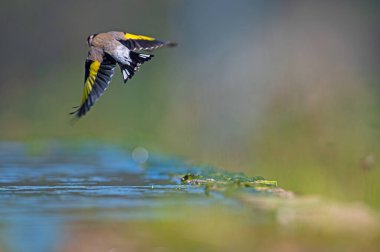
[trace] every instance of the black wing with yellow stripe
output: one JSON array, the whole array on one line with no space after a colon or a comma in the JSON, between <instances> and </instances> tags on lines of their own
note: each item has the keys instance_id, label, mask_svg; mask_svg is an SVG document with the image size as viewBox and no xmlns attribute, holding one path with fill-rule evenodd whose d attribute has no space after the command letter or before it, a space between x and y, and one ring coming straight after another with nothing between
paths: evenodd
<instances>
[{"instance_id":1,"label":"black wing with yellow stripe","mask_svg":"<svg viewBox=\"0 0 380 252\"><path fill-rule=\"evenodd\" d=\"M84 89L81 104L76 111L74 111L70 114L75 114L78 118L84 116L90 109L99 98L105 91L108 87L113 75L116 64L115 60L109 56L105 56L102 62L89 60L86 60L85 67L85 78Z\"/></svg>"},{"instance_id":2,"label":"black wing with yellow stripe","mask_svg":"<svg viewBox=\"0 0 380 252\"><path fill-rule=\"evenodd\" d=\"M166 41L162 41L155 39L156 38L140 35L136 35L128 33L127 32L124 36L125 40L120 40L121 43L129 49L132 50L140 50L151 51L157 49L161 47L173 47L177 45L176 43Z\"/></svg>"}]
</instances>

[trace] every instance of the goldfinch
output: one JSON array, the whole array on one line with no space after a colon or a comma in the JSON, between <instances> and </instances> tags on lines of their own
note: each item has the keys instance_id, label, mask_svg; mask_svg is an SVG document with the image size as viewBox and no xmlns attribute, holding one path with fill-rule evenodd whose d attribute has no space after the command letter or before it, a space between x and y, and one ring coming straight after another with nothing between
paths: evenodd
<instances>
[{"instance_id":1,"label":"goldfinch","mask_svg":"<svg viewBox=\"0 0 380 252\"><path fill-rule=\"evenodd\" d=\"M176 43L165 41L161 41L151 37L115 31L110 32L95 34L88 36L87 43L90 48L88 54L85 64L85 71L84 90L82 96L81 104L75 108L77 109L70 113L79 118L85 115L108 87L113 75L117 63L122 71L124 83L131 79L142 64L152 59L154 55L142 53L138 51L152 51L161 47L171 47L176 46Z\"/></svg>"}]
</instances>

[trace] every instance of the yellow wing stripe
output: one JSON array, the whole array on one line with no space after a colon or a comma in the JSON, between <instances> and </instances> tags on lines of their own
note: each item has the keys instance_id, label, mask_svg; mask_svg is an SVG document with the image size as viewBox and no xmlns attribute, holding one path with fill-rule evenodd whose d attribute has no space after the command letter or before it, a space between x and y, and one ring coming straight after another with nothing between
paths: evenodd
<instances>
[{"instance_id":1,"label":"yellow wing stripe","mask_svg":"<svg viewBox=\"0 0 380 252\"><path fill-rule=\"evenodd\" d=\"M128 33L126 33L124 37L125 37L125 39L141 40L147 40L152 41L156 39L151 37L140 35L136 35Z\"/></svg>"},{"instance_id":2,"label":"yellow wing stripe","mask_svg":"<svg viewBox=\"0 0 380 252\"><path fill-rule=\"evenodd\" d=\"M82 104L84 104L86 100L92 89L95 82L96 77L101 63L99 61L95 61L91 63L89 71L89 75L85 83L84 91L82 97Z\"/></svg>"}]
</instances>

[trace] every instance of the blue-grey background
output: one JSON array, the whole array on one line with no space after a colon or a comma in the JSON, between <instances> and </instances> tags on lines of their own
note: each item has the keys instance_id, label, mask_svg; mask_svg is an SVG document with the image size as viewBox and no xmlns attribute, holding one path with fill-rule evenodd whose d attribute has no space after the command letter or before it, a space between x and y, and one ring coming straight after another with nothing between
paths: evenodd
<instances>
[{"instance_id":1,"label":"blue-grey background","mask_svg":"<svg viewBox=\"0 0 380 252\"><path fill-rule=\"evenodd\" d=\"M263 176L268 179L277 180L279 185L300 194L314 194L349 202L360 202L376 209L380 208L379 161L380 153L380 101L379 70L380 64L379 1L264 1L260 0L216 1L203 0L121 1L84 1L2 0L0 4L1 39L0 82L0 140L30 143L38 149L44 141L60 141L74 143L97 141L102 143L124 145L132 150L135 146L142 146L150 152L179 155L195 163L215 166L228 170ZM83 86L84 64L87 53L86 39L88 35L111 30L119 30L179 42L179 47L156 51L154 60L143 65L132 81L124 86L118 70L109 89L86 116L73 125L68 114L80 101Z\"/></svg>"}]
</instances>

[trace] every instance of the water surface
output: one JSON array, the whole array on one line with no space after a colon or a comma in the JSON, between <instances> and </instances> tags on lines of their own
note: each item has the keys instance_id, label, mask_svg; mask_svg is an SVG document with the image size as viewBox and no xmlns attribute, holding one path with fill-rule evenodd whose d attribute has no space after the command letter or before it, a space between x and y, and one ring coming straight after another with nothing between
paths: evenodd
<instances>
[{"instance_id":1,"label":"water surface","mask_svg":"<svg viewBox=\"0 0 380 252\"><path fill-rule=\"evenodd\" d=\"M228 205L231 201L219 196L212 197L206 196L202 188L191 186L181 185L178 174L183 174L198 170L175 157L165 157L151 154L146 163L136 163L129 152L122 148L96 143L89 143L77 145L63 144L54 142L37 146L14 142L1 142L0 147L0 221L1 243L6 251L53 251L63 235L63 227L68 223L81 221L128 220L144 220L166 218L182 218L173 211L166 212L161 209L172 208L187 205L193 207L210 204L217 204Z\"/></svg>"}]
</instances>

